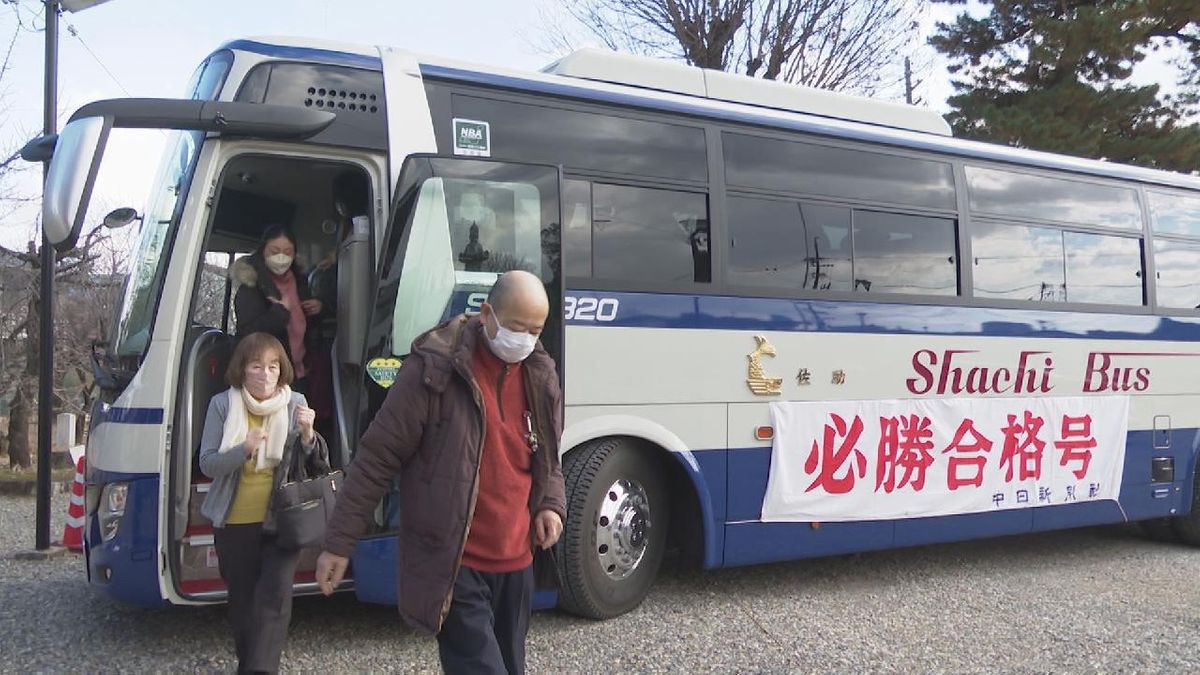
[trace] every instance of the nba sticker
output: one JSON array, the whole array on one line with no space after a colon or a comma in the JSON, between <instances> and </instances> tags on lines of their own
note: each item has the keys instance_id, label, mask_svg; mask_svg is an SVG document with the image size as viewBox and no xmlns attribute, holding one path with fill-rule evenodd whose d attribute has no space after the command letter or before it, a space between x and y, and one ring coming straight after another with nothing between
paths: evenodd
<instances>
[{"instance_id":1,"label":"nba sticker","mask_svg":"<svg viewBox=\"0 0 1200 675\"><path fill-rule=\"evenodd\" d=\"M400 367L402 363L401 359L391 358L376 358L368 362L367 367L367 372L370 378L380 386L386 389L390 387L395 381Z\"/></svg>"},{"instance_id":2,"label":"nba sticker","mask_svg":"<svg viewBox=\"0 0 1200 675\"><path fill-rule=\"evenodd\" d=\"M490 127L489 122L454 118L452 124L454 139L454 154L459 155L485 157L490 157Z\"/></svg>"}]
</instances>

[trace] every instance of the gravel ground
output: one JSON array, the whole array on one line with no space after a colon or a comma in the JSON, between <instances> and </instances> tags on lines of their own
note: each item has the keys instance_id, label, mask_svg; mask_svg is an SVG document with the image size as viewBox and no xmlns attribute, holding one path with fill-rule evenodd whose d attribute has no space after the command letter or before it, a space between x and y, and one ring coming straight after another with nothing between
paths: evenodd
<instances>
[{"instance_id":1,"label":"gravel ground","mask_svg":"<svg viewBox=\"0 0 1200 675\"><path fill-rule=\"evenodd\" d=\"M535 614L529 640L529 670L534 673L617 672L879 672L926 673L1005 672L1200 673L1200 655L1194 645L1200 633L1200 551L1146 541L1127 527L1108 527L704 573L665 573L641 608L619 619L596 623L552 611ZM79 555L46 562L14 561L9 555L32 544L34 500L28 498L0 497L0 634L5 638L0 670L7 672L231 672L235 665L221 608L170 608L151 610L119 606L86 584ZM437 671L436 648L404 628L393 609L357 603L351 599L299 598L296 603L290 641L282 666L287 672ZM65 496L55 502L54 535L60 533Z\"/></svg>"}]
</instances>

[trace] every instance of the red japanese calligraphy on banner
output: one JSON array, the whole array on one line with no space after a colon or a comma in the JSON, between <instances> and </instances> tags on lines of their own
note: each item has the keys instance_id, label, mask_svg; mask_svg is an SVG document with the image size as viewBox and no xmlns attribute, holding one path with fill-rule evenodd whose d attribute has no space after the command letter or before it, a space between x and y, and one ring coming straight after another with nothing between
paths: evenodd
<instances>
[{"instance_id":1,"label":"red japanese calligraphy on banner","mask_svg":"<svg viewBox=\"0 0 1200 675\"><path fill-rule=\"evenodd\" d=\"M1046 506L1118 498L1123 467L1129 404L1126 396L812 402L778 402L770 404L775 432L770 475L762 512L763 521L847 521L920 517Z\"/></svg>"}]
</instances>

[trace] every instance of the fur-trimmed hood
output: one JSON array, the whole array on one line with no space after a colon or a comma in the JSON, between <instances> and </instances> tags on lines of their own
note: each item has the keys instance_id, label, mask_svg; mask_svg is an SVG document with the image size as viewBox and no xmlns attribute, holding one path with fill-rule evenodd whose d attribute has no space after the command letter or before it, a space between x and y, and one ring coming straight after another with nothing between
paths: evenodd
<instances>
[{"instance_id":1,"label":"fur-trimmed hood","mask_svg":"<svg viewBox=\"0 0 1200 675\"><path fill-rule=\"evenodd\" d=\"M259 274L255 266L251 261L252 256L246 256L235 261L228 269L228 276L236 285L257 286L258 282Z\"/></svg>"}]
</instances>

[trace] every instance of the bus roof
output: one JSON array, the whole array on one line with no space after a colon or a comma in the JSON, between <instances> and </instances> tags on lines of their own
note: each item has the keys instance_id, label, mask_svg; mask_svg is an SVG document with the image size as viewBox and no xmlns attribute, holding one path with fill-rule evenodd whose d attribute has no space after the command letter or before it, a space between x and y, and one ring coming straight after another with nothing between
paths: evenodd
<instances>
[{"instance_id":1,"label":"bus roof","mask_svg":"<svg viewBox=\"0 0 1200 675\"><path fill-rule=\"evenodd\" d=\"M964 157L1200 191L1200 178L1192 175L955 138L942 133L930 117L938 114L911 106L825 92L826 97L814 97L802 87L798 96L787 97L780 88L791 89L793 85L756 81L751 78L711 72L646 57L594 53L596 49L566 56L540 72L521 71L424 55L414 55L425 77L613 104L703 118L716 119ZM240 50L288 60L300 59L382 69L377 49L356 45L295 38L267 37L238 40L222 45L226 49ZM667 75L674 69L687 75L673 85Z\"/></svg>"},{"instance_id":2,"label":"bus roof","mask_svg":"<svg viewBox=\"0 0 1200 675\"><path fill-rule=\"evenodd\" d=\"M798 85L766 80L686 65L664 60L597 49L580 49L544 68L541 72L575 78L685 94L689 96L811 114L830 118L858 121L881 126L951 136L951 129L942 116L931 109L886 101L874 100Z\"/></svg>"}]
</instances>

